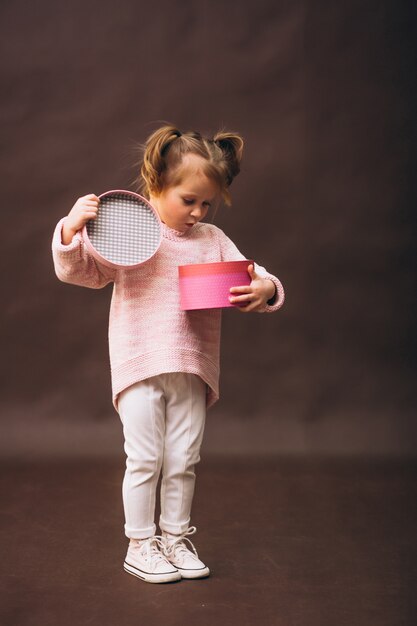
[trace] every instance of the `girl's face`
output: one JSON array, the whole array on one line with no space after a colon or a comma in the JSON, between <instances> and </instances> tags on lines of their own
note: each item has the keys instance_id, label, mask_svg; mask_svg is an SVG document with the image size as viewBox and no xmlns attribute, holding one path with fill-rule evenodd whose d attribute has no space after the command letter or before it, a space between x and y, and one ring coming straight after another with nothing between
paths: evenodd
<instances>
[{"instance_id":1,"label":"girl's face","mask_svg":"<svg viewBox=\"0 0 417 626\"><path fill-rule=\"evenodd\" d=\"M185 232L205 217L210 207L215 201L218 195L218 186L198 169L198 162L200 158L189 154L185 159L192 161L192 167L186 170L181 182L177 185L164 188L158 196L151 196L150 201L157 211L162 222L174 230Z\"/></svg>"}]
</instances>

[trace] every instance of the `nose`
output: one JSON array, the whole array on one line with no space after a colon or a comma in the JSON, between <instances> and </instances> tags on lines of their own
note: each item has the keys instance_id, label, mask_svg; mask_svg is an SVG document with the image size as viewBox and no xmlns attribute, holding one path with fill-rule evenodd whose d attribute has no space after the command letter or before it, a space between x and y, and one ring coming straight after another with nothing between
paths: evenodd
<instances>
[{"instance_id":1,"label":"nose","mask_svg":"<svg viewBox=\"0 0 417 626\"><path fill-rule=\"evenodd\" d=\"M202 206L199 206L195 205L192 210L190 215L197 219L200 219L203 214L203 212L204 210Z\"/></svg>"}]
</instances>

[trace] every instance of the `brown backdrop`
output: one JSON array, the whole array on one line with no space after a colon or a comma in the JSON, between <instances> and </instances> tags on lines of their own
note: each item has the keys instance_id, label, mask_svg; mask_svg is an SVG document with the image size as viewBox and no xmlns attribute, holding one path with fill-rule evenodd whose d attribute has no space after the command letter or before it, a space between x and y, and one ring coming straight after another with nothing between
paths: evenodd
<instances>
[{"instance_id":1,"label":"brown backdrop","mask_svg":"<svg viewBox=\"0 0 417 626\"><path fill-rule=\"evenodd\" d=\"M205 442L206 451L262 452L415 453L415 284L414 219L416 191L413 177L415 90L414 3L377 1L318 2L262 0L230 3L213 0L147 3L138 1L79 0L65 3L13 1L0 4L3 102L2 201L2 333L1 452L6 455L120 453L121 438L118 418L111 404L107 343L107 325L111 286L97 292L60 283L54 274L50 246L53 228L81 194L130 187L135 174L133 148L163 120L211 134L221 126L242 132L247 142L242 172L233 185L234 206L219 213L215 222L248 254L281 278L288 296L284 308L275 315L241 315L232 310L224 313L221 401L210 413Z\"/></svg>"}]
</instances>

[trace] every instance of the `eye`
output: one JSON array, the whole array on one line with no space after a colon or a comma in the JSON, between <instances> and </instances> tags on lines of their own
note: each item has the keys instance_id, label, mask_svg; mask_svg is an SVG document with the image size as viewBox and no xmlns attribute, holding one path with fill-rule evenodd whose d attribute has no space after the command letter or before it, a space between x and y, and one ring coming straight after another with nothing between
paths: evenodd
<instances>
[{"instance_id":1,"label":"eye","mask_svg":"<svg viewBox=\"0 0 417 626\"><path fill-rule=\"evenodd\" d=\"M205 208L209 209L211 205L212 204L208 202L204 202L203 205L204 207L205 205Z\"/></svg>"},{"instance_id":2,"label":"eye","mask_svg":"<svg viewBox=\"0 0 417 626\"><path fill-rule=\"evenodd\" d=\"M194 202L194 200L193 199L183 198L183 200L184 204L188 205L192 205Z\"/></svg>"}]
</instances>

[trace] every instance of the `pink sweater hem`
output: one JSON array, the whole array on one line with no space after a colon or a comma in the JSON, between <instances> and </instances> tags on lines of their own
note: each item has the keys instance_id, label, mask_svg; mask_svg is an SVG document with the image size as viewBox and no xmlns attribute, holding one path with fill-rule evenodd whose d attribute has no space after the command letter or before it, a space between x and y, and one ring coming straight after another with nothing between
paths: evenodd
<instances>
[{"instance_id":1,"label":"pink sweater hem","mask_svg":"<svg viewBox=\"0 0 417 626\"><path fill-rule=\"evenodd\" d=\"M214 363L203 354L183 348L178 350L173 354L166 350L157 350L151 353L140 355L125 362L111 370L112 378L112 394L114 407L118 412L118 396L125 389L135 383L160 374L180 371L195 374L201 377L207 385L207 408L212 405L219 399L218 364Z\"/></svg>"}]
</instances>

